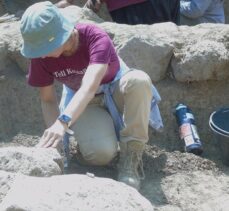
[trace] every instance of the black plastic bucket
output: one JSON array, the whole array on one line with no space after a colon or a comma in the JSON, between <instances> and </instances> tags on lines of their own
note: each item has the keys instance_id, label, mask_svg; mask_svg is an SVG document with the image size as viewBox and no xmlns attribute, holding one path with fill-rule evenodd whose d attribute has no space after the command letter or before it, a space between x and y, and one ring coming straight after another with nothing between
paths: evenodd
<instances>
[{"instance_id":1,"label":"black plastic bucket","mask_svg":"<svg viewBox=\"0 0 229 211\"><path fill-rule=\"evenodd\" d=\"M211 129L216 135L217 142L219 146L222 158L224 164L229 166L229 108L222 108L212 113L209 120L209 125Z\"/></svg>"}]
</instances>

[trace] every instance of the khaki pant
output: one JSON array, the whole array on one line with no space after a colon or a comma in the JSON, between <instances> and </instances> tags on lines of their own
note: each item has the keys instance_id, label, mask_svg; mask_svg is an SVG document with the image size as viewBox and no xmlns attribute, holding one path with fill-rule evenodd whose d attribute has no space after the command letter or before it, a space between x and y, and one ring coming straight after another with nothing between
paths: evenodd
<instances>
[{"instance_id":1,"label":"khaki pant","mask_svg":"<svg viewBox=\"0 0 229 211\"><path fill-rule=\"evenodd\" d=\"M142 71L134 70L129 72L116 82L113 98L119 111L123 114L124 122L124 127L120 132L120 142L126 142L132 140L143 141L145 144L148 140L148 126L152 96L151 85L151 80L147 74ZM72 128L75 132L76 139L79 145L80 151L86 162L93 165L106 165L116 156L118 148L117 139L114 128L113 121L105 108L100 105L100 97L96 97L91 103L80 117L77 122Z\"/></svg>"}]
</instances>

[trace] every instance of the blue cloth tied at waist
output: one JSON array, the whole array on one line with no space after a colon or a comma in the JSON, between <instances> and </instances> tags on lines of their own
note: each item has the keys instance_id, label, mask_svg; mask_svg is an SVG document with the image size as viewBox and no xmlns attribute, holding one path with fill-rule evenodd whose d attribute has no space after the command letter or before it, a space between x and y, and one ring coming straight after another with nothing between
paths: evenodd
<instances>
[{"instance_id":1,"label":"blue cloth tied at waist","mask_svg":"<svg viewBox=\"0 0 229 211\"><path fill-rule=\"evenodd\" d=\"M114 91L115 85L116 82L124 75L130 71L131 71L129 67L125 64L121 58L119 58L120 64L120 69L113 81L108 84L101 85L101 90L104 94L104 101L105 105L109 112L113 120L116 133L116 134L119 140L119 133L120 131L124 126L123 118L117 109L117 108L114 101L112 96ZM149 125L153 128L158 131L162 131L163 127L163 123L158 105L158 104L161 100L161 98L157 90L153 84L152 86L152 90L153 98L151 104L151 110L150 114Z\"/></svg>"}]
</instances>

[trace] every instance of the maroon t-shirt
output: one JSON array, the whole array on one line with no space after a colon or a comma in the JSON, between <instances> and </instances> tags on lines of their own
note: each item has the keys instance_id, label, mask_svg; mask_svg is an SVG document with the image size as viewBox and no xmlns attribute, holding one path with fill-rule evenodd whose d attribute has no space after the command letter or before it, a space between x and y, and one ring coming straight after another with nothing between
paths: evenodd
<instances>
[{"instance_id":1,"label":"maroon t-shirt","mask_svg":"<svg viewBox=\"0 0 229 211\"><path fill-rule=\"evenodd\" d=\"M111 11L115 10L131 5L141 3L146 1L148 0L107 0L104 2L106 2L108 10Z\"/></svg>"},{"instance_id":2,"label":"maroon t-shirt","mask_svg":"<svg viewBox=\"0 0 229 211\"><path fill-rule=\"evenodd\" d=\"M107 33L98 27L94 25L90 24L78 24L74 27L79 31L79 46L77 50L73 55L69 56L61 56L57 58L41 58L31 59L28 77L28 83L32 86L38 87L42 87L47 86L53 84L54 78L67 86L72 89L76 91L80 88L81 82L87 68L91 64L108 64L108 68L106 73L101 83L102 84L107 83L113 80L120 67L119 61L112 42Z\"/></svg>"}]
</instances>

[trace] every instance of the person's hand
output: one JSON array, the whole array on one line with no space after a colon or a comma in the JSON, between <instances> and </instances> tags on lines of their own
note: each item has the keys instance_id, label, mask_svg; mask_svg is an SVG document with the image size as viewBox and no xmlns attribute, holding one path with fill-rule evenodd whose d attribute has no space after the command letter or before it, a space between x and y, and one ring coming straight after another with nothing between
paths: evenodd
<instances>
[{"instance_id":1,"label":"person's hand","mask_svg":"<svg viewBox=\"0 0 229 211\"><path fill-rule=\"evenodd\" d=\"M104 1L105 0L88 0L85 5L85 7L92 10L96 13L98 12L101 7L101 6Z\"/></svg>"},{"instance_id":2,"label":"person's hand","mask_svg":"<svg viewBox=\"0 0 229 211\"><path fill-rule=\"evenodd\" d=\"M67 126L66 126L58 120L56 120L56 122L50 127L44 131L43 135L39 141L39 143L35 146L40 147L46 148L51 147L56 148L60 141L62 141L63 138L66 130L67 130Z\"/></svg>"}]
</instances>

